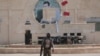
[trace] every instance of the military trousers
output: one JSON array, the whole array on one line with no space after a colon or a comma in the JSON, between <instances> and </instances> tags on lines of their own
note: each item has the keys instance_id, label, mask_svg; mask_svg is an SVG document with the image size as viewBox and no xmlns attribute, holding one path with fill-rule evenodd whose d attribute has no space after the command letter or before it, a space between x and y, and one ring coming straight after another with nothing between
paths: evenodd
<instances>
[{"instance_id":1,"label":"military trousers","mask_svg":"<svg viewBox=\"0 0 100 56\"><path fill-rule=\"evenodd\" d=\"M51 49L44 49L44 51L43 56L51 56Z\"/></svg>"}]
</instances>

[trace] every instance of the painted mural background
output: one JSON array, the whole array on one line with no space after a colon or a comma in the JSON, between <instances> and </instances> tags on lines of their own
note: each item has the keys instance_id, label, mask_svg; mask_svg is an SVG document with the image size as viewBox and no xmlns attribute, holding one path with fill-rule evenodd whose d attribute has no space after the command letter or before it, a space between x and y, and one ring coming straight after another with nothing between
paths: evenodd
<instances>
[{"instance_id":1,"label":"painted mural background","mask_svg":"<svg viewBox=\"0 0 100 56\"><path fill-rule=\"evenodd\" d=\"M44 17L43 12L43 8L47 7L50 8L56 8L55 18L54 18L52 22L58 21L60 19L61 9L58 2L55 0L39 0L35 6L34 10L35 12L35 16L36 20L40 23L46 23L47 24L51 22L49 21L43 20L43 15ZM48 9L48 11L49 11L49 10Z\"/></svg>"}]
</instances>

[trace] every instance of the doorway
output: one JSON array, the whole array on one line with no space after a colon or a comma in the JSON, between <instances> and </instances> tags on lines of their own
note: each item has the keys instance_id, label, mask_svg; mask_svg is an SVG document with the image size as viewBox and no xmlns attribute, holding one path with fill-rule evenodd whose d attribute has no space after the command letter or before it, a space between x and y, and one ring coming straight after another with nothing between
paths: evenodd
<instances>
[{"instance_id":1,"label":"doorway","mask_svg":"<svg viewBox=\"0 0 100 56\"><path fill-rule=\"evenodd\" d=\"M25 45L32 45L32 35L30 30L26 30L25 35Z\"/></svg>"}]
</instances>

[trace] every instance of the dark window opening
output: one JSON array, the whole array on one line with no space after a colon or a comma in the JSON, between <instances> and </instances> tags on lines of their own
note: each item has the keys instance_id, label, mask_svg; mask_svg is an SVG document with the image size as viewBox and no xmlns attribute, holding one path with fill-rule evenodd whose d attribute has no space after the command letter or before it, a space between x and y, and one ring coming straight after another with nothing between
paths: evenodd
<instances>
[{"instance_id":1,"label":"dark window opening","mask_svg":"<svg viewBox=\"0 0 100 56\"><path fill-rule=\"evenodd\" d=\"M75 33L70 33L70 36L75 36Z\"/></svg>"},{"instance_id":2,"label":"dark window opening","mask_svg":"<svg viewBox=\"0 0 100 56\"><path fill-rule=\"evenodd\" d=\"M81 36L81 33L77 33L77 36Z\"/></svg>"},{"instance_id":3,"label":"dark window opening","mask_svg":"<svg viewBox=\"0 0 100 56\"><path fill-rule=\"evenodd\" d=\"M62 35L66 36L69 34L65 33Z\"/></svg>"}]
</instances>

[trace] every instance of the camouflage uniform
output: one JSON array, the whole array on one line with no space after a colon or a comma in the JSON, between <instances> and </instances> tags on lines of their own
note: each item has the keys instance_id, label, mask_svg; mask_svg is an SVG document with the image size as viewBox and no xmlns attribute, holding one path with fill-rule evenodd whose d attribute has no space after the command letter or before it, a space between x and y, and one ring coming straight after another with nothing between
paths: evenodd
<instances>
[{"instance_id":1,"label":"camouflage uniform","mask_svg":"<svg viewBox=\"0 0 100 56\"><path fill-rule=\"evenodd\" d=\"M43 52L43 56L51 56L51 48L53 48L53 43L51 39L49 38L45 38L42 43L41 47L41 51L40 56L42 55L42 50Z\"/></svg>"}]
</instances>

